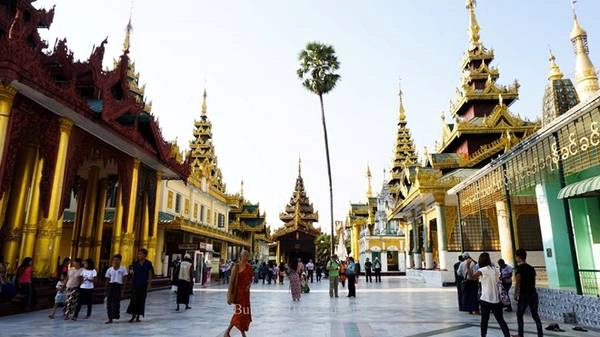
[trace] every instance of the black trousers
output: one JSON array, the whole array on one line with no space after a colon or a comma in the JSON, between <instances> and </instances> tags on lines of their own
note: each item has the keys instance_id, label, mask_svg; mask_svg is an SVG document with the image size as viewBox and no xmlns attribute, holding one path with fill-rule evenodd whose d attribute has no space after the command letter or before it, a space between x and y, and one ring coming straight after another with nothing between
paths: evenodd
<instances>
[{"instance_id":1,"label":"black trousers","mask_svg":"<svg viewBox=\"0 0 600 337\"><path fill-rule=\"evenodd\" d=\"M355 286L356 282L356 278L355 275L351 274L353 275L347 275L348 287L348 296L351 297L356 297L356 290Z\"/></svg>"},{"instance_id":2,"label":"black trousers","mask_svg":"<svg viewBox=\"0 0 600 337\"><path fill-rule=\"evenodd\" d=\"M464 284L464 279L461 277L456 277L456 283L458 298L458 303L459 311L464 311L463 298Z\"/></svg>"},{"instance_id":3,"label":"black trousers","mask_svg":"<svg viewBox=\"0 0 600 337\"><path fill-rule=\"evenodd\" d=\"M492 312L501 329L503 333L504 337L511 337L507 324L503 317L503 308L502 303L491 303L484 301L480 301L481 309L481 336L486 337L488 328L488 324L490 316L490 312Z\"/></svg>"},{"instance_id":4,"label":"black trousers","mask_svg":"<svg viewBox=\"0 0 600 337\"><path fill-rule=\"evenodd\" d=\"M307 279L310 279L310 282L313 283L313 278L314 270L308 270L308 274Z\"/></svg>"},{"instance_id":5,"label":"black trousers","mask_svg":"<svg viewBox=\"0 0 600 337\"><path fill-rule=\"evenodd\" d=\"M107 314L109 320L116 319L120 319L120 304L122 288L123 285L118 283L109 283L107 290Z\"/></svg>"},{"instance_id":6,"label":"black trousers","mask_svg":"<svg viewBox=\"0 0 600 337\"><path fill-rule=\"evenodd\" d=\"M316 275L317 282L321 282L320 281L322 277L322 273L321 272L317 272Z\"/></svg>"},{"instance_id":7,"label":"black trousers","mask_svg":"<svg viewBox=\"0 0 600 337\"><path fill-rule=\"evenodd\" d=\"M87 289L79 288L79 294L77 306L74 315L75 318L77 318L83 304L87 304L87 317L91 316L93 303L93 293L94 289Z\"/></svg>"},{"instance_id":8,"label":"black trousers","mask_svg":"<svg viewBox=\"0 0 600 337\"><path fill-rule=\"evenodd\" d=\"M529 307L532 317L536 324L537 332L538 337L543 336L542 324L538 312L539 299L537 293L527 296L520 296L518 303L517 313L518 333L520 337L524 336L524 322L523 318L527 307Z\"/></svg>"},{"instance_id":9,"label":"black trousers","mask_svg":"<svg viewBox=\"0 0 600 337\"><path fill-rule=\"evenodd\" d=\"M366 281L367 282L371 282L372 284L372 274L371 269L366 269L365 271L366 277L365 275Z\"/></svg>"},{"instance_id":10,"label":"black trousers","mask_svg":"<svg viewBox=\"0 0 600 337\"><path fill-rule=\"evenodd\" d=\"M377 282L381 282L381 269L375 269L375 280L376 284Z\"/></svg>"}]
</instances>

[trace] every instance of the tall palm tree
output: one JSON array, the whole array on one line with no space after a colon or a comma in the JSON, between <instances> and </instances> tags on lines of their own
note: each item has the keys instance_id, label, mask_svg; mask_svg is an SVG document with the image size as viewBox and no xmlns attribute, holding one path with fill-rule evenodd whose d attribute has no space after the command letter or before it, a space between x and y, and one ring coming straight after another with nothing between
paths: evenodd
<instances>
[{"instance_id":1,"label":"tall palm tree","mask_svg":"<svg viewBox=\"0 0 600 337\"><path fill-rule=\"evenodd\" d=\"M309 42L299 55L300 66L297 71L297 74L305 88L319 97L326 155L328 176L329 181L331 226L331 252L335 251L333 238L335 234L334 226L333 205L333 196L331 167L329 151L328 139L323 100L323 96L333 90L340 79L340 75L335 73L339 69L340 63L337 58L333 46L316 42Z\"/></svg>"}]
</instances>

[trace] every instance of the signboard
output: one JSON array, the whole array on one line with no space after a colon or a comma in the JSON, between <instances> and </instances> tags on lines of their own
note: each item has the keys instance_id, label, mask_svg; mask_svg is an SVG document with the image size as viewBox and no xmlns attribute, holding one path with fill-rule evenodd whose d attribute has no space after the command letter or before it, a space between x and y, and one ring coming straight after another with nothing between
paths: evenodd
<instances>
[{"instance_id":1,"label":"signboard","mask_svg":"<svg viewBox=\"0 0 600 337\"><path fill-rule=\"evenodd\" d=\"M178 249L181 250L197 250L198 248L198 244L196 243L182 243L178 244Z\"/></svg>"}]
</instances>

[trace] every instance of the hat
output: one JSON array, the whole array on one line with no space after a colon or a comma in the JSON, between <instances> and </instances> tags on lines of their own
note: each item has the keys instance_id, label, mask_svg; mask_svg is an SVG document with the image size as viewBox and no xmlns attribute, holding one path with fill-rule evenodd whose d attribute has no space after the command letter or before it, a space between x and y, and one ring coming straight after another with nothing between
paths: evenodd
<instances>
[{"instance_id":1,"label":"hat","mask_svg":"<svg viewBox=\"0 0 600 337\"><path fill-rule=\"evenodd\" d=\"M470 258L470 257L469 253L465 252L464 254L463 252L463 256L462 254L463 258L467 259L465 258Z\"/></svg>"}]
</instances>

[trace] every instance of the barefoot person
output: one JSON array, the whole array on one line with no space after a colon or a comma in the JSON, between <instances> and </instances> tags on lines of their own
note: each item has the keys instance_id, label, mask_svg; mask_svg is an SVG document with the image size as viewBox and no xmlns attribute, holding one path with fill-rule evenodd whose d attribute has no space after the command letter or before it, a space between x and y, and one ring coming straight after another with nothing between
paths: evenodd
<instances>
[{"instance_id":1,"label":"barefoot person","mask_svg":"<svg viewBox=\"0 0 600 337\"><path fill-rule=\"evenodd\" d=\"M129 305L127 311L131 316L130 322L140 322L140 316L144 316L145 312L145 306L147 293L151 286L153 274L153 264L147 259L148 251L142 247L137 254L137 259L133 264L130 270L131 276L131 296Z\"/></svg>"},{"instance_id":2,"label":"barefoot person","mask_svg":"<svg viewBox=\"0 0 600 337\"><path fill-rule=\"evenodd\" d=\"M253 272L252 267L248 262L249 254L248 250L243 250L240 255L240 262L233 267L227 295L227 302L229 305L234 304L234 313L229 326L225 332L224 336L229 337L232 329L235 326L241 333L245 337L252 319L250 305L250 288L252 281Z\"/></svg>"},{"instance_id":3,"label":"barefoot person","mask_svg":"<svg viewBox=\"0 0 600 337\"><path fill-rule=\"evenodd\" d=\"M186 310L192 309L189 303L190 296L193 290L193 266L191 257L189 254L185 254L184 258L179 267L178 281L177 288L177 302L176 311L180 311L180 304L184 304Z\"/></svg>"},{"instance_id":4,"label":"barefoot person","mask_svg":"<svg viewBox=\"0 0 600 337\"><path fill-rule=\"evenodd\" d=\"M104 324L112 324L114 319L120 319L120 301L124 294L124 279L128 274L127 269L121 266L122 256L119 254L115 254L112 259L112 266L107 271L105 275L106 281L106 302L108 319Z\"/></svg>"}]
</instances>

